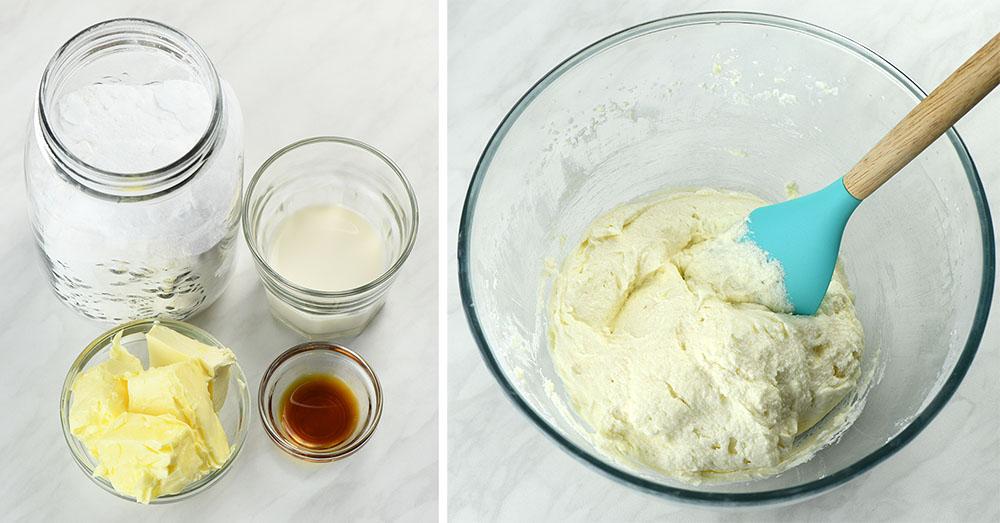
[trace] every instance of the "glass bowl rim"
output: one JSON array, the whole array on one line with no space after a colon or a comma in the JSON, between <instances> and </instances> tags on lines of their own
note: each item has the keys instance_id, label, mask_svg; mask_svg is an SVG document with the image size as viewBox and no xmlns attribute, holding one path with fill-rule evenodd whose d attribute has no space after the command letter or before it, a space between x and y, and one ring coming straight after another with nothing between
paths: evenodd
<instances>
[{"instance_id":1,"label":"glass bowl rim","mask_svg":"<svg viewBox=\"0 0 1000 523\"><path fill-rule=\"evenodd\" d=\"M348 457L360 450L372 437L380 421L383 408L383 392L379 379L367 361L357 353L341 345L320 341L310 341L293 346L276 357L270 364L261 378L258 391L258 414L269 438L283 451L296 458L315 463L328 463ZM370 414L369 421L355 439L345 446L328 450L313 450L304 448L291 442L282 435L268 414L270 399L266 393L269 384L276 375L276 371L285 363L311 352L333 353L335 357L346 359L364 375L374 390L374 407Z\"/></svg>"},{"instance_id":2,"label":"glass bowl rim","mask_svg":"<svg viewBox=\"0 0 1000 523\"><path fill-rule=\"evenodd\" d=\"M154 325L160 324L185 335L194 334L200 341L220 347L226 347L218 339L200 327L181 321L165 319L140 319L121 324L97 336L78 356L71 365L64 382L60 400L60 415L63 435L74 459L91 480L108 492L122 499L138 503L136 499L118 492L106 479L94 476L88 457L79 453L76 443L83 445L70 431L69 422L69 403L74 379L97 354L110 344L115 334L126 329L139 328L146 332ZM245 375L237 361L231 368L236 371L230 377L240 383L238 407L242 421L233 437L230 456L221 466L188 485L178 493L165 495L152 499L149 504L163 504L177 502L197 494L212 486L228 471L243 447L249 430L250 419L250 397Z\"/></svg>"},{"instance_id":3,"label":"glass bowl rim","mask_svg":"<svg viewBox=\"0 0 1000 523\"><path fill-rule=\"evenodd\" d=\"M716 24L742 24L772 27L819 39L850 53L887 73L901 87L920 101L927 94L906 75L874 51L836 32L792 18L751 11L705 11L678 15L653 20L627 28L598 40L571 55L548 72L521 97L498 125L478 161L468 188L459 225L457 251L460 293L465 316L484 362L509 399L545 434L567 453L620 482L646 492L689 503L720 505L749 505L775 503L818 494L838 486L870 469L898 451L924 429L950 399L966 374L981 341L991 304L995 273L995 245L990 212L980 177L964 143L953 126L946 134L965 170L980 221L983 272L975 315L965 345L945 383L934 397L905 428L880 447L852 464L824 477L795 486L751 493L729 492L708 492L664 485L647 480L592 456L564 437L528 405L505 375L491 352L477 314L470 278L471 273L469 264L470 230L482 183L500 144L513 124L540 93L564 73L593 55L631 39L652 33L693 25Z\"/></svg>"},{"instance_id":4,"label":"glass bowl rim","mask_svg":"<svg viewBox=\"0 0 1000 523\"><path fill-rule=\"evenodd\" d=\"M283 288L290 289L310 297L327 298L338 298L353 297L378 288L390 282L406 261L414 246L419 226L419 210L415 192L408 179L396 163L378 149L364 142L350 138L338 136L316 136L296 141L281 148L264 161L255 173L248 184L243 198L241 215L244 237L256 265L272 281L278 282ZM412 225L405 237L403 247L393 262L384 272L374 279L355 288L338 291L323 291L298 285L284 277L268 263L261 251L252 230L250 222L250 209L254 191L270 166L283 156L305 146L313 145L318 143L333 144L356 148L368 153L385 164L397 177L406 192L408 203L413 216Z\"/></svg>"}]
</instances>

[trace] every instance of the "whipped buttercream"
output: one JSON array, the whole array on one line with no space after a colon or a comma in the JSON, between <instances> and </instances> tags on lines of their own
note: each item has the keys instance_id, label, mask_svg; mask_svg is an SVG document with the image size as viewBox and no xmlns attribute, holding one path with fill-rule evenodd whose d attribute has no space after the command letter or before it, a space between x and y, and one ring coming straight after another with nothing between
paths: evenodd
<instances>
[{"instance_id":1,"label":"whipped buttercream","mask_svg":"<svg viewBox=\"0 0 1000 523\"><path fill-rule=\"evenodd\" d=\"M864 336L843 271L839 266L816 316L791 316L779 266L751 243L740 242L745 219L752 209L769 203L750 194L705 189L666 193L619 207L593 221L576 250L569 255L554 283L550 314L550 346L554 362L574 409L593 429L592 439L600 449L619 461L652 469L688 482L732 481L775 474L828 442L822 435L796 439L828 414L858 383ZM844 428L827 424L827 435Z\"/></svg>"}]
</instances>

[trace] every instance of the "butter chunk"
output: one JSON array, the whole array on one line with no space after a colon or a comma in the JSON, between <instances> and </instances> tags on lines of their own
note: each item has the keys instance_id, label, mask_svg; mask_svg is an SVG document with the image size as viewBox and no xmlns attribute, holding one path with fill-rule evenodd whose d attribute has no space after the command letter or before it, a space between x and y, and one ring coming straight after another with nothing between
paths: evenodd
<instances>
[{"instance_id":1,"label":"butter chunk","mask_svg":"<svg viewBox=\"0 0 1000 523\"><path fill-rule=\"evenodd\" d=\"M236 360L234 353L229 349L204 344L160 325L155 325L146 335L150 363L150 367L160 367L190 360L198 361L204 368L210 378L209 389L215 410L219 410L223 406L228 390L231 366Z\"/></svg>"},{"instance_id":2,"label":"butter chunk","mask_svg":"<svg viewBox=\"0 0 1000 523\"><path fill-rule=\"evenodd\" d=\"M99 463L94 475L108 479L118 492L135 497L142 504L160 496L177 493L212 469L198 450L198 439L189 425L169 416L153 416L145 414L126 412L119 416L106 432L94 439L88 447Z\"/></svg>"},{"instance_id":3,"label":"butter chunk","mask_svg":"<svg viewBox=\"0 0 1000 523\"><path fill-rule=\"evenodd\" d=\"M99 433L128 408L126 377L143 371L141 362L122 347L120 342L122 333L120 332L114 337L109 359L84 371L77 377L72 386L74 402L69 414L70 432L78 438L85 439Z\"/></svg>"},{"instance_id":4,"label":"butter chunk","mask_svg":"<svg viewBox=\"0 0 1000 523\"><path fill-rule=\"evenodd\" d=\"M214 468L221 466L229 457L230 449L225 432L215 411L208 389L209 377L199 361L193 359L164 366L150 368L145 372L131 376L127 379L128 399L128 407L130 412L159 416L170 416L185 423L194 430L198 447L207 449L207 459Z\"/></svg>"},{"instance_id":5,"label":"butter chunk","mask_svg":"<svg viewBox=\"0 0 1000 523\"><path fill-rule=\"evenodd\" d=\"M126 350L121 344L121 339L124 331L119 331L113 338L108 361L102 364L107 366L107 369L114 374L118 375L122 375L130 373L138 373L143 370L141 361Z\"/></svg>"}]
</instances>

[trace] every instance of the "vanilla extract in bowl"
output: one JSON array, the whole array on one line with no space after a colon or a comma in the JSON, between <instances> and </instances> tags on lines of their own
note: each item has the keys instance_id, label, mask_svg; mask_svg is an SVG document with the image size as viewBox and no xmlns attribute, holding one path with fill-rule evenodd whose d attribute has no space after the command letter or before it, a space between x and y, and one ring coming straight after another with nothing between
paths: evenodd
<instances>
[{"instance_id":1,"label":"vanilla extract in bowl","mask_svg":"<svg viewBox=\"0 0 1000 523\"><path fill-rule=\"evenodd\" d=\"M357 428L359 416L358 400L349 386L339 378L328 374L309 374L301 377L292 383L285 392L282 398L280 419L289 436L298 444L308 448L323 449L334 447L346 441Z\"/></svg>"}]
</instances>

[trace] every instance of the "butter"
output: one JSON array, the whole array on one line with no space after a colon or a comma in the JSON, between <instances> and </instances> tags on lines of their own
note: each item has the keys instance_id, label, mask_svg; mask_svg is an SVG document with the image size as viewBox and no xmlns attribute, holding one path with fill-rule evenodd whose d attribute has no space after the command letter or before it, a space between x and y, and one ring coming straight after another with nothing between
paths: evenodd
<instances>
[{"instance_id":1,"label":"butter","mask_svg":"<svg viewBox=\"0 0 1000 523\"><path fill-rule=\"evenodd\" d=\"M131 377L127 380L129 412L168 417L179 420L194 430L199 444L205 452L206 463L215 469L221 466L229 456L230 449L224 430L214 409L208 389L209 379L200 364L193 359L160 367L152 367L145 372Z\"/></svg>"},{"instance_id":2,"label":"butter","mask_svg":"<svg viewBox=\"0 0 1000 523\"><path fill-rule=\"evenodd\" d=\"M223 465L232 451L213 402L212 382L227 374L235 358L231 351L202 344L157 324L146 336L151 366L144 370L140 361L120 345L121 333L115 336L108 360L82 372L73 383L73 399L69 415L71 433L83 443L98 463L94 475L108 479L118 492L131 496L141 503L147 503L160 496L180 492L188 485ZM225 388L215 383L214 390L224 398Z\"/></svg>"},{"instance_id":3,"label":"butter","mask_svg":"<svg viewBox=\"0 0 1000 523\"><path fill-rule=\"evenodd\" d=\"M72 434L82 440L96 435L104 427L109 425L126 410L128 403L126 377L142 371L142 363L120 345L121 331L114 337L109 360L88 370L77 377L73 385L74 400L69 415L69 421Z\"/></svg>"},{"instance_id":4,"label":"butter","mask_svg":"<svg viewBox=\"0 0 1000 523\"><path fill-rule=\"evenodd\" d=\"M209 387L215 409L219 411L224 403L228 391L229 373L230 366L235 362L235 356L230 349L210 346L187 337L160 325L155 325L146 335L150 363L150 367L160 367L188 360L196 360L202 365L210 378Z\"/></svg>"},{"instance_id":5,"label":"butter","mask_svg":"<svg viewBox=\"0 0 1000 523\"><path fill-rule=\"evenodd\" d=\"M133 496L141 503L147 503L160 495L178 492L206 472L195 434L190 426L170 416L155 416L125 412L106 428L105 432L88 442L88 449L98 462L95 475L109 479L119 492Z\"/></svg>"}]
</instances>

